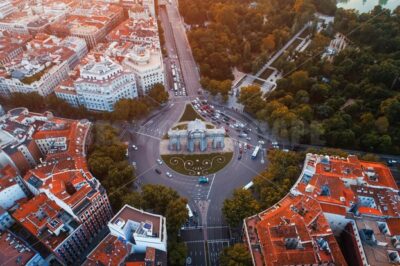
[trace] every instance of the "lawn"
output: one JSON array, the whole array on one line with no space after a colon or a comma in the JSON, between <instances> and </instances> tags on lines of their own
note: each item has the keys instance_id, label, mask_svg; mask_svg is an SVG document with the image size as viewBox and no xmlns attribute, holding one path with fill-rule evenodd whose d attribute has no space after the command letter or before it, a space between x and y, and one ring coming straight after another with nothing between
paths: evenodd
<instances>
[{"instance_id":1,"label":"lawn","mask_svg":"<svg viewBox=\"0 0 400 266\"><path fill-rule=\"evenodd\" d=\"M273 70L269 68L268 68L260 75L260 79L261 78L266 80L269 76L271 76L274 71L275 70Z\"/></svg>"},{"instance_id":2,"label":"lawn","mask_svg":"<svg viewBox=\"0 0 400 266\"><path fill-rule=\"evenodd\" d=\"M180 119L178 122L191 121L195 120L196 118L201 120L204 121L204 118L195 110L191 104L187 104L185 108L185 110Z\"/></svg>"},{"instance_id":3,"label":"lawn","mask_svg":"<svg viewBox=\"0 0 400 266\"><path fill-rule=\"evenodd\" d=\"M310 33L310 31L308 27L304 32L303 30L303 33L298 37L301 38L306 38Z\"/></svg>"},{"instance_id":4,"label":"lawn","mask_svg":"<svg viewBox=\"0 0 400 266\"><path fill-rule=\"evenodd\" d=\"M164 160L165 164L178 173L190 176L200 176L212 174L217 172L224 168L231 160L233 156L233 152L229 152L225 153L219 153L197 154L193 154L179 155L181 154L173 155L161 155L161 158Z\"/></svg>"},{"instance_id":5,"label":"lawn","mask_svg":"<svg viewBox=\"0 0 400 266\"><path fill-rule=\"evenodd\" d=\"M254 84L258 84L256 85L262 86L264 83L264 81L259 79L255 79L253 83Z\"/></svg>"},{"instance_id":6,"label":"lawn","mask_svg":"<svg viewBox=\"0 0 400 266\"><path fill-rule=\"evenodd\" d=\"M290 52L289 53L293 52L302 41L302 40L298 38L297 37L289 47L288 47L286 51Z\"/></svg>"}]
</instances>

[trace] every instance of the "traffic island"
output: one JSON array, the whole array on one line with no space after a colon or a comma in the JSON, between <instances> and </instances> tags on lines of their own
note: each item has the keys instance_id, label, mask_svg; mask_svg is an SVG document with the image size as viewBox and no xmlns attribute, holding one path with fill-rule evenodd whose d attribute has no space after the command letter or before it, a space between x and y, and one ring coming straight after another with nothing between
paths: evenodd
<instances>
[{"instance_id":1,"label":"traffic island","mask_svg":"<svg viewBox=\"0 0 400 266\"><path fill-rule=\"evenodd\" d=\"M231 160L233 156L234 147L233 140L226 136L226 130L222 127L218 127L211 123L196 118L191 121L181 121L175 124L168 132L166 137L160 141L160 154L166 165L175 171L184 175L193 176L202 176L212 174L224 168Z\"/></svg>"}]
</instances>

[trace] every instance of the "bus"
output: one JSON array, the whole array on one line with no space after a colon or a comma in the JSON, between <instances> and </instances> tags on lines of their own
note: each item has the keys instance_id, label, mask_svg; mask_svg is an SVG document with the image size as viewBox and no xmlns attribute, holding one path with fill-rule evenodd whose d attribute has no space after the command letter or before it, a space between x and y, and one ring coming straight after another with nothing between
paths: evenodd
<instances>
[{"instance_id":1,"label":"bus","mask_svg":"<svg viewBox=\"0 0 400 266\"><path fill-rule=\"evenodd\" d=\"M126 145L126 151L125 155L128 159L129 157L129 142L125 142L124 144Z\"/></svg>"},{"instance_id":2,"label":"bus","mask_svg":"<svg viewBox=\"0 0 400 266\"><path fill-rule=\"evenodd\" d=\"M174 83L174 90L175 92L178 91L178 87L177 83Z\"/></svg>"},{"instance_id":3,"label":"bus","mask_svg":"<svg viewBox=\"0 0 400 266\"><path fill-rule=\"evenodd\" d=\"M254 185L253 181L250 182L243 187L244 190L248 190L249 189Z\"/></svg>"},{"instance_id":4,"label":"bus","mask_svg":"<svg viewBox=\"0 0 400 266\"><path fill-rule=\"evenodd\" d=\"M260 148L259 144L258 146L256 146L251 156L252 159L256 159L257 156L260 149Z\"/></svg>"},{"instance_id":5,"label":"bus","mask_svg":"<svg viewBox=\"0 0 400 266\"><path fill-rule=\"evenodd\" d=\"M186 206L188 213L189 218L192 218L193 217L193 213L189 205L187 203Z\"/></svg>"}]
</instances>

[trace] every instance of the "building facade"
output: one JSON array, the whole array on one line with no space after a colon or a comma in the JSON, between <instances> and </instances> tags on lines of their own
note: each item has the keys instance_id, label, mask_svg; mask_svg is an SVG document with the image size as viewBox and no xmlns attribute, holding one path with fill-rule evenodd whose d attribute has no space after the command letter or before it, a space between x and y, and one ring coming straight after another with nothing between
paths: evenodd
<instances>
[{"instance_id":1,"label":"building facade","mask_svg":"<svg viewBox=\"0 0 400 266\"><path fill-rule=\"evenodd\" d=\"M98 246L91 251L83 265L87 266L102 265L128 265L131 263L140 263L140 265L167 265L167 243L166 218L162 216L143 211L127 205L126 205L109 221L108 226L110 232L100 243Z\"/></svg>"},{"instance_id":2,"label":"building facade","mask_svg":"<svg viewBox=\"0 0 400 266\"><path fill-rule=\"evenodd\" d=\"M74 105L78 104L84 106L89 110L104 111L111 112L114 108L114 106L119 99L132 99L138 96L135 77L133 73L130 73L124 70L122 66L107 58L101 58L99 62L91 62L82 67L80 73L80 77L73 82L73 86L68 87L68 86L59 87L56 91L56 96L67 101L69 103Z\"/></svg>"}]
</instances>

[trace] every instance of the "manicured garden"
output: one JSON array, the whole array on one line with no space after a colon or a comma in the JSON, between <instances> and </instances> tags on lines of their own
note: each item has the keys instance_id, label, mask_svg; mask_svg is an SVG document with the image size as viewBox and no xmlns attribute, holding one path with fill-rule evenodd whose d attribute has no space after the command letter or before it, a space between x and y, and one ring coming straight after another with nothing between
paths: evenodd
<instances>
[{"instance_id":1,"label":"manicured garden","mask_svg":"<svg viewBox=\"0 0 400 266\"><path fill-rule=\"evenodd\" d=\"M233 156L233 152L229 152L225 153L218 153L196 154L185 154L163 155L161 157L167 166L178 173L190 176L199 176L212 174L217 172L224 168L231 160Z\"/></svg>"}]
</instances>

